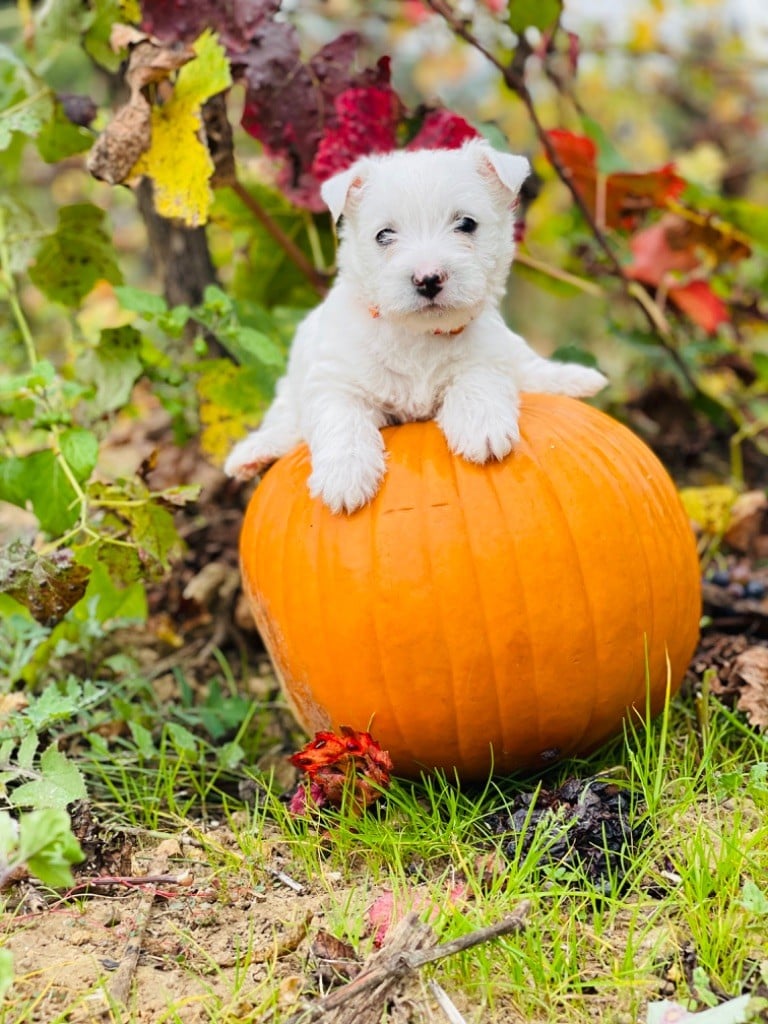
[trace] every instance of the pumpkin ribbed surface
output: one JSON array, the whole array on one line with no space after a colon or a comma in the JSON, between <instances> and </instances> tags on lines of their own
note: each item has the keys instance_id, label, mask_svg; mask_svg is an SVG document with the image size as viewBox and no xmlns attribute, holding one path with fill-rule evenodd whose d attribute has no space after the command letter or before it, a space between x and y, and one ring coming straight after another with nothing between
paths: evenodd
<instances>
[{"instance_id":1,"label":"pumpkin ribbed surface","mask_svg":"<svg viewBox=\"0 0 768 1024\"><path fill-rule=\"evenodd\" d=\"M521 408L521 442L504 461L479 467L451 454L435 422L416 423L384 429L389 465L382 489L370 504L351 516L335 515L308 494L309 453L303 446L273 465L257 489L246 512L240 544L244 585L261 633L296 716L308 733L343 724L370 731L392 756L397 774L414 774L421 766L454 769L464 778L544 766L557 758L587 752L619 731L627 708L645 712L648 684L652 712L664 705L668 657L673 691L679 686L697 640L700 609L699 569L692 532L671 479L648 447L621 424L581 402L559 396L525 395Z\"/></svg>"}]
</instances>

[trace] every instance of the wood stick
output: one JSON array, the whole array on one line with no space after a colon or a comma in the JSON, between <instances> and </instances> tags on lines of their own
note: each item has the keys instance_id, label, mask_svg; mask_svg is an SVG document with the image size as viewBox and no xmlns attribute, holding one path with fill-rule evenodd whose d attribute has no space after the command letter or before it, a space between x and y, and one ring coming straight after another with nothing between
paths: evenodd
<instances>
[{"instance_id":1,"label":"wood stick","mask_svg":"<svg viewBox=\"0 0 768 1024\"><path fill-rule=\"evenodd\" d=\"M362 1010L371 1007L370 1000L364 1000L366 1006L358 1005L361 997L375 993L380 1008L384 992L372 993L376 989L388 990L412 972L428 964L470 949L477 945L520 931L525 927L531 901L523 901L512 914L493 925L478 929L451 941L438 945L433 945L431 929L421 923L417 912L411 912L402 920L386 945L372 957L359 975L353 980L289 1018L287 1024L309 1024L353 1001L354 1005L348 1007L348 1013L335 1019L339 1023L356 1020L360 1024L368 1024ZM412 936L416 941L407 949L404 944Z\"/></svg>"}]
</instances>

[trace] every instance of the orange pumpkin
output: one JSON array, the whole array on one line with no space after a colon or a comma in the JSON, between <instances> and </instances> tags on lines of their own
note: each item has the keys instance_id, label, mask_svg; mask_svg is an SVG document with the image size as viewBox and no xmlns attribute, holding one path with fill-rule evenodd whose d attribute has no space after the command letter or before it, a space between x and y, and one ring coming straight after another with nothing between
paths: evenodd
<instances>
[{"instance_id":1,"label":"orange pumpkin","mask_svg":"<svg viewBox=\"0 0 768 1024\"><path fill-rule=\"evenodd\" d=\"M416 774L422 766L456 770L464 779L544 766L558 758L588 752L618 732L628 708L645 711L648 685L651 711L657 713L664 703L669 662L673 692L679 685L696 644L700 611L700 576L693 535L671 479L648 447L620 423L587 405L565 397L526 394L522 403L520 444L504 461L479 467L451 454L434 421L384 429L389 466L382 488L372 503L352 515L335 515L307 492L310 458L304 445L274 464L256 490L247 510L241 537L243 582L261 633L297 718L308 732L347 725L372 732L392 757L398 775Z\"/></svg>"}]
</instances>

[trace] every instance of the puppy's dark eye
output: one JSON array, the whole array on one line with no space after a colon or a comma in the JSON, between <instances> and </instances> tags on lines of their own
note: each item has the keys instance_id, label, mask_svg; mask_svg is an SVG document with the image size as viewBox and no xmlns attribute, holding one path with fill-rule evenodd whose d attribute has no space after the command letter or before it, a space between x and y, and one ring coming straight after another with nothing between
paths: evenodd
<instances>
[{"instance_id":1,"label":"puppy's dark eye","mask_svg":"<svg viewBox=\"0 0 768 1024\"><path fill-rule=\"evenodd\" d=\"M467 234L473 234L476 230L479 224L471 217L465 216L460 218L454 230Z\"/></svg>"},{"instance_id":2,"label":"puppy's dark eye","mask_svg":"<svg viewBox=\"0 0 768 1024\"><path fill-rule=\"evenodd\" d=\"M396 234L393 228L385 228L378 232L375 237L377 243L382 246L386 246L392 244L395 240Z\"/></svg>"}]
</instances>

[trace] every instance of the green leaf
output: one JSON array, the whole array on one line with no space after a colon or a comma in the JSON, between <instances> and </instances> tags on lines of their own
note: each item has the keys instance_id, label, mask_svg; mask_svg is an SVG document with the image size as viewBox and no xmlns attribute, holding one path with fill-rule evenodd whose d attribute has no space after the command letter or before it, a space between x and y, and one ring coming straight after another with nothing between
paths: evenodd
<instances>
[{"instance_id":1,"label":"green leaf","mask_svg":"<svg viewBox=\"0 0 768 1024\"><path fill-rule=\"evenodd\" d=\"M9 258L9 269L13 274L25 272L30 262L41 231L39 218L31 209L16 197L8 193L4 194L0 190L0 226L7 246Z\"/></svg>"},{"instance_id":2,"label":"green leaf","mask_svg":"<svg viewBox=\"0 0 768 1024\"><path fill-rule=\"evenodd\" d=\"M108 328L101 331L100 338L97 346L82 353L76 364L79 379L93 385L94 393L88 404L94 418L121 408L129 402L134 384L143 372L143 363L140 355L142 344L141 335L131 326L127 325L119 328Z\"/></svg>"},{"instance_id":3,"label":"green leaf","mask_svg":"<svg viewBox=\"0 0 768 1024\"><path fill-rule=\"evenodd\" d=\"M53 163L85 151L90 148L94 140L93 134L86 129L72 122L67 116L62 105L58 101L53 104L53 115L37 134L36 142L38 151L43 160L48 163Z\"/></svg>"},{"instance_id":4,"label":"green leaf","mask_svg":"<svg viewBox=\"0 0 768 1024\"><path fill-rule=\"evenodd\" d=\"M169 722L166 726L167 733L175 750L179 753L190 754L196 753L199 741L192 733L183 726L174 722Z\"/></svg>"},{"instance_id":5,"label":"green leaf","mask_svg":"<svg viewBox=\"0 0 768 1024\"><path fill-rule=\"evenodd\" d=\"M285 364L285 357L282 351L269 336L251 327L242 326L219 332L218 336L230 353L243 365L264 365L282 368Z\"/></svg>"},{"instance_id":6,"label":"green leaf","mask_svg":"<svg viewBox=\"0 0 768 1024\"><path fill-rule=\"evenodd\" d=\"M18 855L21 862L26 863L28 870L45 884L56 889L74 884L70 866L84 860L84 855L77 840L72 832L69 816L64 809L50 809L32 811L21 817Z\"/></svg>"},{"instance_id":7,"label":"green leaf","mask_svg":"<svg viewBox=\"0 0 768 1024\"><path fill-rule=\"evenodd\" d=\"M509 27L519 36L529 27L537 28L541 31L547 31L555 25L562 12L562 0L510 0L510 6L508 18Z\"/></svg>"},{"instance_id":8,"label":"green leaf","mask_svg":"<svg viewBox=\"0 0 768 1024\"><path fill-rule=\"evenodd\" d=\"M556 361L562 362L573 363L593 368L598 368L598 361L594 354L573 344L568 344L559 347L552 353L551 358Z\"/></svg>"},{"instance_id":9,"label":"green leaf","mask_svg":"<svg viewBox=\"0 0 768 1024\"><path fill-rule=\"evenodd\" d=\"M755 916L764 916L768 915L768 898L764 892L752 880L747 880L743 883L741 897L741 905Z\"/></svg>"},{"instance_id":10,"label":"green leaf","mask_svg":"<svg viewBox=\"0 0 768 1024\"><path fill-rule=\"evenodd\" d=\"M162 296L133 287L127 286L119 286L115 288L115 293L122 308L131 311L138 313L150 319L168 311L168 305Z\"/></svg>"},{"instance_id":11,"label":"green leaf","mask_svg":"<svg viewBox=\"0 0 768 1024\"><path fill-rule=\"evenodd\" d=\"M143 552L165 569L169 567L169 559L180 552L180 541L171 512L152 501L148 501L144 504L131 509L127 513L132 525L132 539Z\"/></svg>"},{"instance_id":12,"label":"green leaf","mask_svg":"<svg viewBox=\"0 0 768 1024\"><path fill-rule=\"evenodd\" d=\"M4 500L23 508L31 507L38 519L42 530L54 536L62 535L74 524L78 515L75 491L60 464L51 450L44 450L25 456L0 460L0 500Z\"/></svg>"},{"instance_id":13,"label":"green leaf","mask_svg":"<svg viewBox=\"0 0 768 1024\"><path fill-rule=\"evenodd\" d=\"M153 741L151 731L139 723L134 721L129 721L128 725L133 739L139 752L144 758L149 759L156 757L158 752L156 747Z\"/></svg>"},{"instance_id":14,"label":"green leaf","mask_svg":"<svg viewBox=\"0 0 768 1024\"><path fill-rule=\"evenodd\" d=\"M31 137L36 136L43 126L52 116L53 104L51 92L45 84L35 76L28 69L8 47L0 45L0 151L8 149L17 133Z\"/></svg>"},{"instance_id":15,"label":"green leaf","mask_svg":"<svg viewBox=\"0 0 768 1024\"><path fill-rule=\"evenodd\" d=\"M39 770L42 777L22 784L13 789L10 795L10 802L15 806L33 807L37 809L48 808L65 808L68 804L86 797L87 791L82 774L78 766L52 745L41 754Z\"/></svg>"},{"instance_id":16,"label":"green leaf","mask_svg":"<svg viewBox=\"0 0 768 1024\"><path fill-rule=\"evenodd\" d=\"M582 115L581 123L584 134L596 144L597 152L597 168L603 175L627 170L627 161L616 148L601 124L587 115Z\"/></svg>"},{"instance_id":17,"label":"green leaf","mask_svg":"<svg viewBox=\"0 0 768 1024\"><path fill-rule=\"evenodd\" d=\"M234 276L230 290L235 298L270 309L275 306L293 306L305 309L315 307L318 295L282 248L277 245L263 226L257 222L230 189L217 191L211 218L223 229L220 242L222 260L234 266ZM262 184L249 183L248 189L260 205L288 236L292 238L310 260L314 258L308 239L306 213L296 208L277 192ZM319 245L329 257L333 250L331 225L329 219L315 221Z\"/></svg>"},{"instance_id":18,"label":"green leaf","mask_svg":"<svg viewBox=\"0 0 768 1024\"><path fill-rule=\"evenodd\" d=\"M83 428L73 428L62 432L60 439L61 451L78 482L82 484L89 479L95 467L98 456L98 442L94 434Z\"/></svg>"},{"instance_id":19,"label":"green leaf","mask_svg":"<svg viewBox=\"0 0 768 1024\"><path fill-rule=\"evenodd\" d=\"M59 209L59 221L56 231L43 240L36 253L36 262L30 271L30 278L48 298L72 307L78 306L99 280L105 279L114 284L122 283L122 275L116 262L111 238L104 225L105 212L90 203L79 203Z\"/></svg>"},{"instance_id":20,"label":"green leaf","mask_svg":"<svg viewBox=\"0 0 768 1024\"><path fill-rule=\"evenodd\" d=\"M115 24L132 20L125 15L121 0L100 0L92 6L93 10L93 16L83 38L83 44L84 48L94 61L112 73L117 72L125 56L125 50L115 51L110 44L112 29Z\"/></svg>"}]
</instances>

